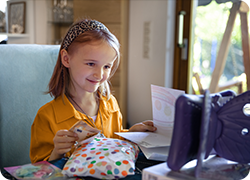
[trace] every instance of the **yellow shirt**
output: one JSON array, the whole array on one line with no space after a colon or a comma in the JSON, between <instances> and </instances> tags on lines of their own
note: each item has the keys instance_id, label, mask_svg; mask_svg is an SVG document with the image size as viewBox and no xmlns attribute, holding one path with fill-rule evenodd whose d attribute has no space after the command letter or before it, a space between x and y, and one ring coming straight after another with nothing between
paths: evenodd
<instances>
[{"instance_id":1,"label":"yellow shirt","mask_svg":"<svg viewBox=\"0 0 250 180\"><path fill-rule=\"evenodd\" d=\"M76 110L64 94L64 103L62 97L59 97L46 104L39 109L31 128L30 158L32 163L44 160L48 160L52 151L54 147L53 139L57 131L64 129L69 129L78 121L84 119L85 123L86 122L92 126L92 124L89 120L86 115ZM110 99L107 101L105 97L101 97L99 106L100 112L98 112L96 119L95 124L98 129L102 130L102 123L104 132L102 132L106 137L111 138L120 138L113 132L120 132L129 131L122 128L122 116L117 102L114 96L111 95ZM67 157L71 155L73 150L66 154ZM100 113L103 121L101 122Z\"/></svg>"}]
</instances>

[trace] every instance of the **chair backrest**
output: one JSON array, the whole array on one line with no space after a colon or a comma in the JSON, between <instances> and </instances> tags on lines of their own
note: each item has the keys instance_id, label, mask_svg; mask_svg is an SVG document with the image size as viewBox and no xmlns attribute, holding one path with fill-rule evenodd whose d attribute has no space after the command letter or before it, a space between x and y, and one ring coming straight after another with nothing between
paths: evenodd
<instances>
[{"instance_id":1,"label":"chair backrest","mask_svg":"<svg viewBox=\"0 0 250 180\"><path fill-rule=\"evenodd\" d=\"M23 45L0 45L0 166L1 170L5 167L20 165L30 163L29 153L30 143L30 138L31 126L35 116L39 108L46 103L52 100L52 98L49 94L45 94L51 76L55 65L60 47L57 45L41 45L29 44Z\"/></svg>"},{"instance_id":2,"label":"chair backrest","mask_svg":"<svg viewBox=\"0 0 250 180\"><path fill-rule=\"evenodd\" d=\"M230 80L225 83L221 84L218 85L218 92L224 91L232 88L233 87L237 87L238 91L237 90L238 94L241 94L243 91L243 81L241 80ZM195 94L199 94L197 95L202 94L200 95L204 94L205 90L202 85L201 81L200 76L198 73L194 73L193 75L192 81L192 85L193 93ZM196 87L197 85L197 91L196 89L195 85ZM194 78L195 81L193 81Z\"/></svg>"}]
</instances>

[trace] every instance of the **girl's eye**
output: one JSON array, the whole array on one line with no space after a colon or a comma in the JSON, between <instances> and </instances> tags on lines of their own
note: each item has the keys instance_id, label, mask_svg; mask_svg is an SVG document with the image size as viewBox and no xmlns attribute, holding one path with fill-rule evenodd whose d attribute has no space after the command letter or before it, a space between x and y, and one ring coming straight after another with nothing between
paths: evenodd
<instances>
[{"instance_id":1,"label":"girl's eye","mask_svg":"<svg viewBox=\"0 0 250 180\"><path fill-rule=\"evenodd\" d=\"M112 66L107 66L109 65L105 66L105 69L110 69L111 67Z\"/></svg>"},{"instance_id":2,"label":"girl's eye","mask_svg":"<svg viewBox=\"0 0 250 180\"><path fill-rule=\"evenodd\" d=\"M88 66L94 66L96 64L92 63L87 63Z\"/></svg>"}]
</instances>

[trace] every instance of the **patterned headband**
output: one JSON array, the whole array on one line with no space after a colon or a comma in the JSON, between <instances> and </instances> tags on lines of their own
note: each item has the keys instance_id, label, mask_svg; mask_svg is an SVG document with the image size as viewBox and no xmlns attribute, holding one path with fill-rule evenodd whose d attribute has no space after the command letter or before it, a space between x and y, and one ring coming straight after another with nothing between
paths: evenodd
<instances>
[{"instance_id":1,"label":"patterned headband","mask_svg":"<svg viewBox=\"0 0 250 180\"><path fill-rule=\"evenodd\" d=\"M77 37L81 34L87 31L94 30L103 30L107 32L109 32L108 28L103 24L95 20L89 20L85 21L82 21L78 23L72 27L71 28L68 32L64 39L62 46L63 49L67 50L70 45L74 40Z\"/></svg>"}]
</instances>

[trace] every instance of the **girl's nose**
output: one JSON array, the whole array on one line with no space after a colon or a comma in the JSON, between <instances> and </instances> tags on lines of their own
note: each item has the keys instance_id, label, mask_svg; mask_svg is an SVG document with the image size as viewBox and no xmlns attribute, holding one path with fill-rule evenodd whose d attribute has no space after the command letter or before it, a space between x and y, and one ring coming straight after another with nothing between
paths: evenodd
<instances>
[{"instance_id":1,"label":"girl's nose","mask_svg":"<svg viewBox=\"0 0 250 180\"><path fill-rule=\"evenodd\" d=\"M103 77L103 72L102 68L98 69L100 68L96 69L96 71L94 73L94 78L99 79L97 80L101 80Z\"/></svg>"}]
</instances>

